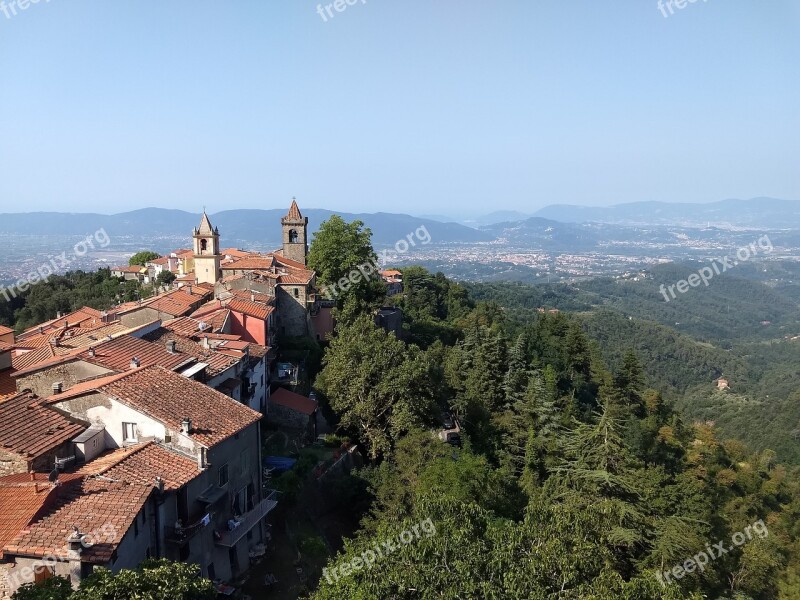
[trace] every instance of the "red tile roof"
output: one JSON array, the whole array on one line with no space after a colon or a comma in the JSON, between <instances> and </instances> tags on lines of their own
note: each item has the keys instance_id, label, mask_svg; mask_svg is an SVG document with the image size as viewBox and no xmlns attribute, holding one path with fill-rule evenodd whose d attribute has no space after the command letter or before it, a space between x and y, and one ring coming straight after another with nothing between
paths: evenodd
<instances>
[{"instance_id":1,"label":"red tile roof","mask_svg":"<svg viewBox=\"0 0 800 600\"><path fill-rule=\"evenodd\" d=\"M262 303L255 302L233 298L228 304L228 308L232 311L262 320L266 320L275 309Z\"/></svg>"},{"instance_id":2,"label":"red tile roof","mask_svg":"<svg viewBox=\"0 0 800 600\"><path fill-rule=\"evenodd\" d=\"M111 270L112 272L131 273L140 274L146 271L146 267L135 265L133 266L120 266L112 267Z\"/></svg>"},{"instance_id":3,"label":"red tile roof","mask_svg":"<svg viewBox=\"0 0 800 600\"><path fill-rule=\"evenodd\" d=\"M9 351L14 348L14 346L5 342L1 341L0 342L0 353L8 352Z\"/></svg>"},{"instance_id":4,"label":"red tile roof","mask_svg":"<svg viewBox=\"0 0 800 600\"><path fill-rule=\"evenodd\" d=\"M302 220L302 216L298 206L295 199L293 200L288 213L285 218L289 220L297 221Z\"/></svg>"},{"instance_id":5,"label":"red tile roof","mask_svg":"<svg viewBox=\"0 0 800 600\"><path fill-rule=\"evenodd\" d=\"M184 416L192 420L191 438L208 447L213 446L260 420L261 414L202 384L160 367L155 366L131 371L107 382L105 378L77 385L62 394L48 398L50 402L57 403L96 390L114 397L119 401L163 423L174 430L179 430ZM83 387L76 392L78 385Z\"/></svg>"},{"instance_id":6,"label":"red tile roof","mask_svg":"<svg viewBox=\"0 0 800 600\"><path fill-rule=\"evenodd\" d=\"M172 370L195 362L195 356L179 350L173 354L168 351L165 344L157 343L148 340L147 336L143 339L130 336L122 336L110 341L102 343L94 347L94 356L91 356L91 350L84 351L78 355L79 359L116 371L126 371L130 369L132 358L137 358L141 367L156 365Z\"/></svg>"},{"instance_id":7,"label":"red tile roof","mask_svg":"<svg viewBox=\"0 0 800 600\"><path fill-rule=\"evenodd\" d=\"M76 526L82 534L92 534L92 545L82 550L81 561L96 564L104 564L110 561L115 550L143 507L153 489L153 485L138 485L85 478L63 483L58 489L58 496L52 504L39 512L34 521L5 546L5 554L42 557L50 555L66 560L68 556L68 549L65 541Z\"/></svg>"},{"instance_id":8,"label":"red tile roof","mask_svg":"<svg viewBox=\"0 0 800 600\"><path fill-rule=\"evenodd\" d=\"M31 460L46 453L77 436L86 429L86 425L49 408L43 400L30 393L22 393L0 402L0 447L27 460Z\"/></svg>"},{"instance_id":9,"label":"red tile roof","mask_svg":"<svg viewBox=\"0 0 800 600\"><path fill-rule=\"evenodd\" d=\"M198 469L196 461L151 442L146 442L137 445L114 450L99 457L81 468L78 473L97 476L101 475L106 479L144 485L154 485L155 477L161 477L164 481L166 490L177 490L202 473Z\"/></svg>"},{"instance_id":10,"label":"red tile roof","mask_svg":"<svg viewBox=\"0 0 800 600\"><path fill-rule=\"evenodd\" d=\"M239 259L223 266L222 269L226 271L231 270L269 270L275 265L271 255L265 257L261 256L252 256Z\"/></svg>"},{"instance_id":11,"label":"red tile roof","mask_svg":"<svg viewBox=\"0 0 800 600\"><path fill-rule=\"evenodd\" d=\"M16 394L16 380L11 375L16 372L13 368L11 369L5 369L0 372L0 401L1 401Z\"/></svg>"},{"instance_id":12,"label":"red tile roof","mask_svg":"<svg viewBox=\"0 0 800 600\"><path fill-rule=\"evenodd\" d=\"M47 474L24 474L0 478L0 559L3 555L3 548L26 528L45 505L48 499L55 494L57 488L49 483Z\"/></svg>"},{"instance_id":13,"label":"red tile roof","mask_svg":"<svg viewBox=\"0 0 800 600\"><path fill-rule=\"evenodd\" d=\"M196 361L208 364L207 371L208 375L212 377L231 367L237 363L239 359L234 359L209 349L204 348L203 345L190 339L178 335L166 328L159 328L143 337L144 340L162 347L166 347L166 343L170 341L176 342L176 351L185 355L193 357Z\"/></svg>"},{"instance_id":14,"label":"red tile roof","mask_svg":"<svg viewBox=\"0 0 800 600\"><path fill-rule=\"evenodd\" d=\"M307 415L311 415L318 408L318 403L310 398L294 393L284 388L280 388L272 393L269 399L269 404L276 404Z\"/></svg>"},{"instance_id":15,"label":"red tile roof","mask_svg":"<svg viewBox=\"0 0 800 600\"><path fill-rule=\"evenodd\" d=\"M14 330L4 326L0 325L0 335L6 335L10 333L14 333Z\"/></svg>"}]
</instances>

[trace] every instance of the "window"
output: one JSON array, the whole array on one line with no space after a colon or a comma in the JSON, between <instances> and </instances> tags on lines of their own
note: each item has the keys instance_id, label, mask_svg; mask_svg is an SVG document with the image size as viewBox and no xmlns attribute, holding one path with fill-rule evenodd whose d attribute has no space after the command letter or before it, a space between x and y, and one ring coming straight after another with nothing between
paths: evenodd
<instances>
[{"instance_id":1,"label":"window","mask_svg":"<svg viewBox=\"0 0 800 600\"><path fill-rule=\"evenodd\" d=\"M219 472L218 476L219 480L219 486L222 487L227 484L229 480L228 465L226 464L219 468Z\"/></svg>"},{"instance_id":2,"label":"window","mask_svg":"<svg viewBox=\"0 0 800 600\"><path fill-rule=\"evenodd\" d=\"M240 465L241 469L240 472L242 476L246 476L249 470L249 454L247 450L246 450L241 453L240 458Z\"/></svg>"},{"instance_id":3,"label":"window","mask_svg":"<svg viewBox=\"0 0 800 600\"><path fill-rule=\"evenodd\" d=\"M295 298L299 298L299 290L298 288L294 288L294 296Z\"/></svg>"},{"instance_id":4,"label":"window","mask_svg":"<svg viewBox=\"0 0 800 600\"><path fill-rule=\"evenodd\" d=\"M137 442L137 432L136 423L123 423L123 442Z\"/></svg>"}]
</instances>

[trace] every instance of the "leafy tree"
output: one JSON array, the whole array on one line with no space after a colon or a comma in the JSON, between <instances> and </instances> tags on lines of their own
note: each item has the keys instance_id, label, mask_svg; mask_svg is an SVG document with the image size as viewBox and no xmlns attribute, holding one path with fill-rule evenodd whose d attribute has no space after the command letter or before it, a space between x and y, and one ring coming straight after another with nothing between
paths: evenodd
<instances>
[{"instance_id":1,"label":"leafy tree","mask_svg":"<svg viewBox=\"0 0 800 600\"><path fill-rule=\"evenodd\" d=\"M129 260L129 266L144 266L148 262L156 259L162 256L152 251L147 250L138 252L132 256Z\"/></svg>"},{"instance_id":2,"label":"leafy tree","mask_svg":"<svg viewBox=\"0 0 800 600\"><path fill-rule=\"evenodd\" d=\"M352 431L365 443L371 458L375 459L390 452L394 444L400 437L416 427L433 422L436 412L432 388L429 382L430 367L424 354L415 346L408 346L374 324L371 315L361 315L352 324L340 323L323 360L323 369L316 382L316 387L323 393L340 417L342 426Z\"/></svg>"},{"instance_id":3,"label":"leafy tree","mask_svg":"<svg viewBox=\"0 0 800 600\"><path fill-rule=\"evenodd\" d=\"M151 559L142 563L134 570L124 569L115 574L106 569L97 569L88 577L81 581L79 589L73 592L69 581L60 577L53 577L40 584L25 584L13 595L13 600L212 600L218 596L211 581L199 576L199 568L195 565L173 562L162 559Z\"/></svg>"},{"instance_id":4,"label":"leafy tree","mask_svg":"<svg viewBox=\"0 0 800 600\"><path fill-rule=\"evenodd\" d=\"M163 270L156 278L156 283L160 286L168 286L174 282L177 277L175 274L167 270Z\"/></svg>"},{"instance_id":5,"label":"leafy tree","mask_svg":"<svg viewBox=\"0 0 800 600\"><path fill-rule=\"evenodd\" d=\"M21 586L12 596L12 600L71 600L73 592L70 582L66 579L61 577L51 577L40 583L28 583Z\"/></svg>"},{"instance_id":6,"label":"leafy tree","mask_svg":"<svg viewBox=\"0 0 800 600\"><path fill-rule=\"evenodd\" d=\"M213 600L218 596L211 581L199 576L199 568L195 565L173 562L162 559L152 559L144 562L134 570L123 569L116 574L104 569L99 569L82 581L79 589L68 600L117 600L137 598L143 600Z\"/></svg>"},{"instance_id":7,"label":"leafy tree","mask_svg":"<svg viewBox=\"0 0 800 600\"><path fill-rule=\"evenodd\" d=\"M340 312L339 318L350 321L362 312L367 311L380 305L385 297L386 289L376 271L377 257L371 244L371 231L359 220L348 223L336 214L321 224L310 246L307 262L308 266L317 273L317 281L323 293L327 290L332 298L336 299Z\"/></svg>"}]
</instances>

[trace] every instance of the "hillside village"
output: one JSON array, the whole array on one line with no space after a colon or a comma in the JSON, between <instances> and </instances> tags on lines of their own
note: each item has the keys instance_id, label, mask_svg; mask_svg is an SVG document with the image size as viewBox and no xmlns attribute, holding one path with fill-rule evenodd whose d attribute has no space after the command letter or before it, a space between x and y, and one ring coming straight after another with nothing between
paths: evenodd
<instances>
[{"instance_id":1,"label":"hillside village","mask_svg":"<svg viewBox=\"0 0 800 600\"><path fill-rule=\"evenodd\" d=\"M319 296L315 273L307 268L308 224L294 200L282 222L283 246L269 255L221 248L221 236L206 214L192 233L192 250L178 250L139 267L116 267L112 275L151 283L166 269L176 277L163 293L101 311L86 307L18 333L0 326L0 597L9 598L21 585L55 576L69 577L74 586L100 565L116 571L134 567L150 556L192 563L225 594L265 552L270 536L266 518L279 502L279 495L271 488L262 453L262 423L292 432L309 443L316 439L322 419L315 400L284 387L297 375L298 365L279 361L278 338L309 338L322 341L334 330L333 303ZM396 293L402 284L399 272L386 273L386 284Z\"/></svg>"}]
</instances>

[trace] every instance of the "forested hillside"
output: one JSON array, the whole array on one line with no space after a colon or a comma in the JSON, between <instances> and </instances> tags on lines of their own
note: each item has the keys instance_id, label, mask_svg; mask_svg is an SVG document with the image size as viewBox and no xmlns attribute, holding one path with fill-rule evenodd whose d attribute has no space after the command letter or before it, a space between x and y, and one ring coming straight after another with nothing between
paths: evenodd
<instances>
[{"instance_id":1,"label":"forested hillside","mask_svg":"<svg viewBox=\"0 0 800 600\"><path fill-rule=\"evenodd\" d=\"M798 598L797 520L800 485L795 469L781 465L771 451L754 452L708 423L681 417L659 387L675 398L689 387L682 379L707 380L705 369L747 372L747 364L729 353L653 323L643 323L613 312L540 314L541 289L503 307L502 287L493 287L496 302L474 301L460 285L417 268L404 271L406 290L401 300L408 343L375 328L367 314L339 322L316 385L348 434L365 446L369 465L352 476L370 489L371 507L362 518L362 528L330 564L313 599L365 598L573 598L577 599L746 598ZM441 427L440 412L453 413L462 427L460 448L445 444L430 432ZM719 541L728 549L699 568L692 560ZM393 543L400 548L381 556L375 550ZM755 526L761 533L743 541L744 531ZM582 302L561 296L559 305ZM666 367L650 371L660 360Z\"/></svg>"}]
</instances>

